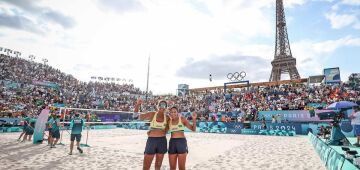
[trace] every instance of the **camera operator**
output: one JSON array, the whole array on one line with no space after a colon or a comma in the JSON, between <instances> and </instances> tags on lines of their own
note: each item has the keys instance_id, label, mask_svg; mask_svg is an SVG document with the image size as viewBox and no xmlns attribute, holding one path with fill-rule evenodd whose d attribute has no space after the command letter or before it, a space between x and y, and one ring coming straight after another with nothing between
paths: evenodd
<instances>
[{"instance_id":1,"label":"camera operator","mask_svg":"<svg viewBox=\"0 0 360 170\"><path fill-rule=\"evenodd\" d=\"M357 137L357 143L356 143L353 145L359 147L360 145L359 143L360 139L360 111L359 107L353 107L353 112L351 116L350 117L352 126L353 124L354 126L354 130L355 134Z\"/></svg>"},{"instance_id":2,"label":"camera operator","mask_svg":"<svg viewBox=\"0 0 360 170\"><path fill-rule=\"evenodd\" d=\"M325 139L325 128L322 124L322 126L318 127L318 131L319 131L317 135L319 137L323 136Z\"/></svg>"}]
</instances>

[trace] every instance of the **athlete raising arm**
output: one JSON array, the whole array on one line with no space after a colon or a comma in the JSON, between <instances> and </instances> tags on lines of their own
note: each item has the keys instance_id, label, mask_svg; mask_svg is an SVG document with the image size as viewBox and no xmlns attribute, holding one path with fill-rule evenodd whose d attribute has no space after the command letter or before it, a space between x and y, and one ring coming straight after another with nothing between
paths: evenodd
<instances>
[{"instance_id":1,"label":"athlete raising arm","mask_svg":"<svg viewBox=\"0 0 360 170\"><path fill-rule=\"evenodd\" d=\"M150 120L150 129L148 132L148 138L146 144L144 155L143 168L145 170L149 170L151 166L154 156L156 156L155 163L155 168L156 170L160 170L164 156L164 155L167 151L167 144L166 133L168 129L167 128L167 123L169 119L167 115L166 117L165 111L167 108L167 102L165 101L159 101L158 106L158 108L156 112L149 112L143 113L138 116L140 120ZM139 99L136 104L134 112L138 113L140 105L142 104L142 100Z\"/></svg>"},{"instance_id":2,"label":"athlete raising arm","mask_svg":"<svg viewBox=\"0 0 360 170\"><path fill-rule=\"evenodd\" d=\"M176 170L177 162L180 170L185 170L186 159L188 151L187 141L185 136L184 133L185 127L193 131L196 131L196 121L197 115L194 111L192 114L192 124L189 123L189 121L179 114L178 115L178 111L177 107L171 107L170 112L170 119L168 124L170 133L171 133L171 138L169 144L169 159L170 169L172 170Z\"/></svg>"}]
</instances>

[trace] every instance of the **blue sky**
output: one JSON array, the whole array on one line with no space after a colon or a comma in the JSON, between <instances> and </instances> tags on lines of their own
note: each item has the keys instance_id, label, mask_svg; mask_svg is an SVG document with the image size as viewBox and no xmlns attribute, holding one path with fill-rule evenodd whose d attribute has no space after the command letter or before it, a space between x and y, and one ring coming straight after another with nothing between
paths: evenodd
<instances>
[{"instance_id":1,"label":"blue sky","mask_svg":"<svg viewBox=\"0 0 360 170\"><path fill-rule=\"evenodd\" d=\"M350 1L343 5L344 1L338 0L333 1L312 1L296 8L286 10L287 16L297 21L292 20L288 25L289 34L291 41L300 41L304 39L310 39L316 41L323 41L340 39L344 37L350 36L354 38L360 38L360 27L354 28L355 24L359 24L360 8L360 1ZM358 45L356 46L351 45L339 48L328 54L326 53L327 59L323 61L323 67L340 67L341 71L348 73L343 75L343 79L351 72L358 72L360 71L358 63L360 62L360 49ZM327 16L330 12L336 15L349 15L353 16L357 19L356 23L345 25L339 28L334 28ZM332 9L336 6L338 6L337 10Z\"/></svg>"},{"instance_id":2,"label":"blue sky","mask_svg":"<svg viewBox=\"0 0 360 170\"><path fill-rule=\"evenodd\" d=\"M243 71L247 72L247 79L252 82L267 81L270 75L271 65L274 56L275 20L275 0L227 0L219 1L197 0L178 0L174 1L158 0L78 0L50 1L13 0L9 1L0 1L0 46L23 52L22 58L27 58L30 53L36 56L39 63L42 58L47 58L51 65L73 75L82 81L88 81L91 76L99 76L132 79L135 85L144 90L146 86L146 75L147 57L151 55L150 89L158 94L169 93L174 93L178 84L189 84L190 88L220 85L227 81L226 76L228 72ZM289 38L293 56L297 59L297 65L300 75L304 77L321 74L323 69L329 67L340 67L342 79L346 79L351 73L360 72L358 65L360 61L360 0L284 0ZM211 72L213 76L213 81L209 83L208 76Z\"/></svg>"}]
</instances>

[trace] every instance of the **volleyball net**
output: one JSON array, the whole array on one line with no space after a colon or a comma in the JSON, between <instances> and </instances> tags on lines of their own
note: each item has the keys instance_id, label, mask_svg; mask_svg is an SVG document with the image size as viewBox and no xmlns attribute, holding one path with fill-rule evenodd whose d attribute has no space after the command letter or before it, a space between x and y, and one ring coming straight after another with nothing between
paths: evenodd
<instances>
[{"instance_id":1,"label":"volleyball net","mask_svg":"<svg viewBox=\"0 0 360 170\"><path fill-rule=\"evenodd\" d=\"M74 117L75 113L79 113L81 119L85 120L85 125L84 129L86 133L85 143L80 145L89 147L88 143L89 137L89 130L102 129L127 128L128 129L147 129L148 126L146 126L149 122L135 120L134 118L138 113L123 111L101 110L95 109L91 109L75 108L59 107L59 112L61 116L61 125L62 123L61 134L59 144L64 146L63 140L64 136L64 132L70 135L72 130L69 128L70 122Z\"/></svg>"}]
</instances>

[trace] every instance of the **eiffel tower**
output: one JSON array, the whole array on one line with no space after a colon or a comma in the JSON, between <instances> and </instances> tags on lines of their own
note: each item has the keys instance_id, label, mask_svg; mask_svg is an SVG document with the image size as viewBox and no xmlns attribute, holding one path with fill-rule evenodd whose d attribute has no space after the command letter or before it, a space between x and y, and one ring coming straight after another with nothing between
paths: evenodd
<instances>
[{"instance_id":1,"label":"eiffel tower","mask_svg":"<svg viewBox=\"0 0 360 170\"><path fill-rule=\"evenodd\" d=\"M289 74L291 80L296 79L300 79L300 76L296 67L296 59L292 57L292 55L288 38L286 23L284 9L283 4L283 0L276 0L276 36L275 51L274 60L270 63L272 64L272 68L271 75L269 81L277 81L281 80L281 74Z\"/></svg>"}]
</instances>

